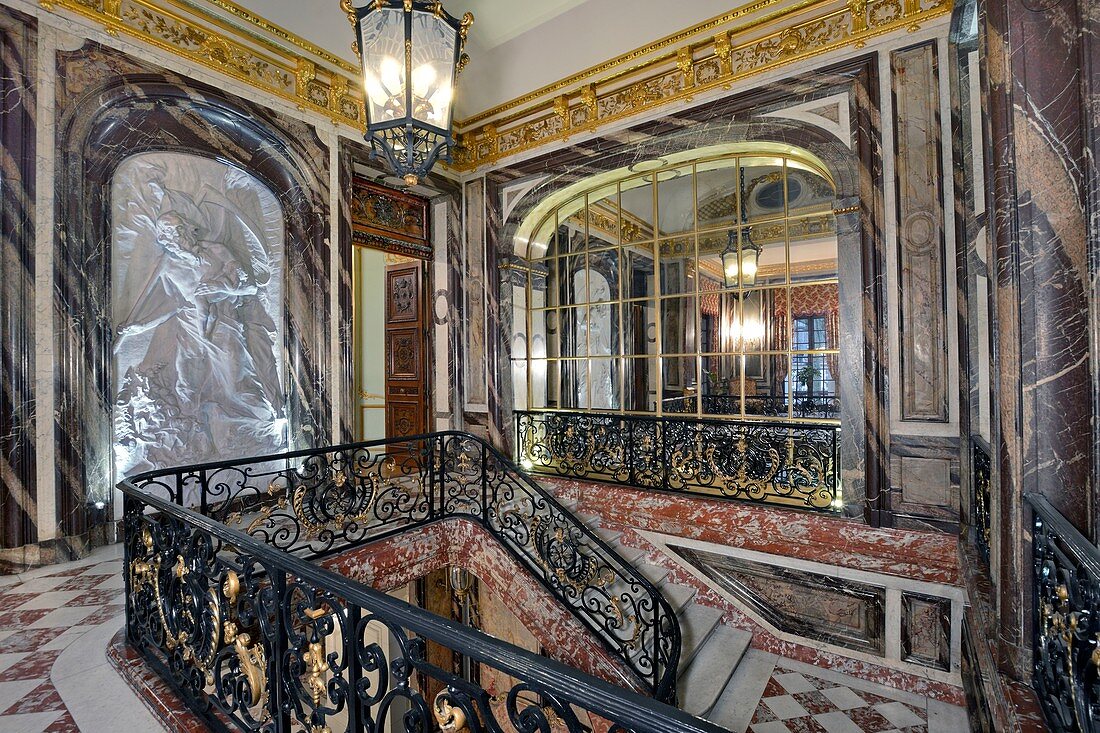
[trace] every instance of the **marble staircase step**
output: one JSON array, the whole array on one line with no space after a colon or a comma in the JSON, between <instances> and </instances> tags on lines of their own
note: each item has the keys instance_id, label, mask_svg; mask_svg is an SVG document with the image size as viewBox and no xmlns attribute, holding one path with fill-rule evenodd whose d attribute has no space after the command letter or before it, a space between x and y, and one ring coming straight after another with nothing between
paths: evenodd
<instances>
[{"instance_id":1,"label":"marble staircase step","mask_svg":"<svg viewBox=\"0 0 1100 733\"><path fill-rule=\"evenodd\" d=\"M659 585L669 573L668 568L643 562L635 566L636 570L649 581L655 585Z\"/></svg>"},{"instance_id":2,"label":"marble staircase step","mask_svg":"<svg viewBox=\"0 0 1100 733\"><path fill-rule=\"evenodd\" d=\"M694 588L687 586L677 584L666 580L659 588L660 591L672 606L674 610L678 613L694 598L697 592Z\"/></svg>"},{"instance_id":3,"label":"marble staircase step","mask_svg":"<svg viewBox=\"0 0 1100 733\"><path fill-rule=\"evenodd\" d=\"M717 703L752 641L752 633L720 624L711 632L685 672L681 674L678 683L681 705L685 711L698 716L705 716Z\"/></svg>"},{"instance_id":4,"label":"marble staircase step","mask_svg":"<svg viewBox=\"0 0 1100 733\"><path fill-rule=\"evenodd\" d=\"M581 523L590 528L594 528L599 525L601 518L597 515L589 514L581 512L576 512L575 516Z\"/></svg>"},{"instance_id":5,"label":"marble staircase step","mask_svg":"<svg viewBox=\"0 0 1100 733\"><path fill-rule=\"evenodd\" d=\"M704 717L715 724L732 731L745 731L752 719L760 699L773 673L777 659L776 655L758 650L750 649L744 656L716 703Z\"/></svg>"},{"instance_id":6,"label":"marble staircase step","mask_svg":"<svg viewBox=\"0 0 1100 733\"><path fill-rule=\"evenodd\" d=\"M591 529L598 536L613 547L622 533L619 531L598 526Z\"/></svg>"},{"instance_id":7,"label":"marble staircase step","mask_svg":"<svg viewBox=\"0 0 1100 733\"><path fill-rule=\"evenodd\" d=\"M682 674L693 659L696 653L722 617L722 611L711 607L698 604L688 604L678 616L681 630L682 641L681 656L677 673Z\"/></svg>"}]
</instances>

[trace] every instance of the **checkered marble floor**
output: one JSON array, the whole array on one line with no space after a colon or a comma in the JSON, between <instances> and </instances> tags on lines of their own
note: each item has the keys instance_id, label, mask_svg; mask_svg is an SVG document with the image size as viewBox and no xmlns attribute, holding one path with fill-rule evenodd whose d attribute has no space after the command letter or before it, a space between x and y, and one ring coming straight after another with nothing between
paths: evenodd
<instances>
[{"instance_id":1,"label":"checkered marble floor","mask_svg":"<svg viewBox=\"0 0 1100 733\"><path fill-rule=\"evenodd\" d=\"M124 608L120 545L100 549L81 561L47 567L16 575L0 576L0 733L30 733L84 731L99 728L100 711L137 723L153 723L153 727L127 729L157 731L158 725L147 715L141 703L105 661L106 639L122 627ZM109 708L96 712L110 692Z\"/></svg>"},{"instance_id":2,"label":"checkered marble floor","mask_svg":"<svg viewBox=\"0 0 1100 733\"><path fill-rule=\"evenodd\" d=\"M779 657L748 725L750 733L964 733L970 729L964 709L849 678L826 670L817 669Z\"/></svg>"}]
</instances>

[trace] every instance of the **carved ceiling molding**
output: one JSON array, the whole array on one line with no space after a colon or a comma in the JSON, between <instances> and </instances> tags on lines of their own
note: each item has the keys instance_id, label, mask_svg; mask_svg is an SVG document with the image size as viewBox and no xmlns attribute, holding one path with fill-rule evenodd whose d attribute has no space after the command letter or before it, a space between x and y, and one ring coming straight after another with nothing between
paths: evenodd
<instances>
[{"instance_id":1,"label":"carved ceiling molding","mask_svg":"<svg viewBox=\"0 0 1100 733\"><path fill-rule=\"evenodd\" d=\"M916 31L926 22L951 13L954 0L804 0L783 6L778 0L759 1L669 36L489 110L456 122L457 142L451 169L466 172L491 165L500 160L676 102L689 102L701 92L730 87L739 80L843 47L861 48L872 38L896 31ZM205 4L190 0L39 0L47 11L67 10L100 25L109 35L127 35L254 87L297 106L360 130L366 126L358 72L347 62L227 0L209 0ZM717 31L701 43L687 40Z\"/></svg>"},{"instance_id":2,"label":"carved ceiling molding","mask_svg":"<svg viewBox=\"0 0 1100 733\"><path fill-rule=\"evenodd\" d=\"M335 122L361 129L365 128L365 115L357 71L345 61L278 26L256 16L229 0L207 0L206 4L187 0L40 0L40 5L49 12L70 11L99 25L110 36L126 35L225 75L289 102L302 109L328 116ZM353 35L349 28L349 44Z\"/></svg>"},{"instance_id":3,"label":"carved ceiling molding","mask_svg":"<svg viewBox=\"0 0 1100 733\"><path fill-rule=\"evenodd\" d=\"M870 39L897 31L915 32L931 20L950 14L954 0L814 0L751 16L738 26L724 28L709 40L684 45L632 66L628 61L606 73L602 78L564 91L568 82L559 82L559 95L544 99L512 112L513 102L470 119L484 122L460 131L453 167L463 172L489 166L500 160L578 134L596 132L600 127L676 102L691 102L696 95L715 89L730 89L736 81L844 47L863 48Z\"/></svg>"}]
</instances>

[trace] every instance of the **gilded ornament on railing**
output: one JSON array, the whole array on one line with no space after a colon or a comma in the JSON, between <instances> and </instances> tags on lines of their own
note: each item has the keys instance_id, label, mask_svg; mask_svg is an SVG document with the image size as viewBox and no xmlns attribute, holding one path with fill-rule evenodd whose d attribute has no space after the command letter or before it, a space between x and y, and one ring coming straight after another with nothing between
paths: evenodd
<instances>
[{"instance_id":1,"label":"gilded ornament on railing","mask_svg":"<svg viewBox=\"0 0 1100 733\"><path fill-rule=\"evenodd\" d=\"M688 418L655 418L549 411L517 413L517 449L531 472L611 482L642 487L764 502L827 511L838 510L838 426L829 424L799 424L725 420L695 420Z\"/></svg>"},{"instance_id":2,"label":"gilded ornament on railing","mask_svg":"<svg viewBox=\"0 0 1100 733\"><path fill-rule=\"evenodd\" d=\"M440 729L441 733L468 733L466 714L460 707L451 704L451 693L447 690L442 690L436 696L433 706L433 712Z\"/></svg>"},{"instance_id":3,"label":"gilded ornament on railing","mask_svg":"<svg viewBox=\"0 0 1100 733\"><path fill-rule=\"evenodd\" d=\"M171 478L142 484L173 497L178 486L200 486L202 509L214 523L231 519L250 524L250 534L270 552L264 555L254 547L196 542L210 526L181 531L189 522L166 513L148 514L136 496L127 506L127 546L131 554L127 630L145 656L191 701L211 704L246 729L258 729L273 711L272 653L283 644L278 665L289 672L292 695L280 714L290 714L295 730L321 730L349 704L373 709L372 691L349 689L351 670L384 672L391 688L404 685L425 660L422 639L390 629L402 656L391 658L389 648L363 647L365 626L378 621L360 604L358 621L337 590L310 586L299 569L280 576L283 558L313 558L449 516L479 521L590 630L604 640L657 696L669 699L681 638L672 608L649 583L491 447L469 436L452 434L393 452L391 444L315 451L283 462L257 461L179 471ZM617 439L614 433L583 434L582 452ZM490 711L468 707L469 697L455 697L450 703L480 716ZM431 704L419 708L431 722ZM551 702L557 716L569 711Z\"/></svg>"},{"instance_id":4,"label":"gilded ornament on railing","mask_svg":"<svg viewBox=\"0 0 1100 733\"><path fill-rule=\"evenodd\" d=\"M251 707L263 706L266 710L266 703L268 694L266 653L262 644L252 644L250 635L246 633L236 634L233 644L241 671L247 683L250 693Z\"/></svg>"}]
</instances>

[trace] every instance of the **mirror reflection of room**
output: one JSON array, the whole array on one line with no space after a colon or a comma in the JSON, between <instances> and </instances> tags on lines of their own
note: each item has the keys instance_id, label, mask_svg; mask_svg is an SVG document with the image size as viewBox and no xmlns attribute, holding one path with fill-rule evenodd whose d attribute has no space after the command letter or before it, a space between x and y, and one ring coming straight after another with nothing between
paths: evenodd
<instances>
[{"instance_id":1,"label":"mirror reflection of room","mask_svg":"<svg viewBox=\"0 0 1100 733\"><path fill-rule=\"evenodd\" d=\"M530 242L526 323L531 352L516 400L538 410L599 410L626 413L773 420L838 420L839 299L833 186L824 168L805 156L767 154L729 154L673 164L653 161L623 171L616 181L596 183L541 215Z\"/></svg>"}]
</instances>

